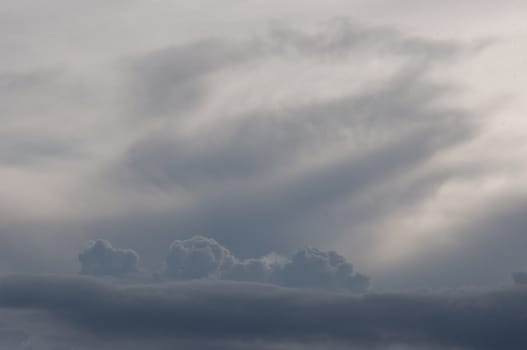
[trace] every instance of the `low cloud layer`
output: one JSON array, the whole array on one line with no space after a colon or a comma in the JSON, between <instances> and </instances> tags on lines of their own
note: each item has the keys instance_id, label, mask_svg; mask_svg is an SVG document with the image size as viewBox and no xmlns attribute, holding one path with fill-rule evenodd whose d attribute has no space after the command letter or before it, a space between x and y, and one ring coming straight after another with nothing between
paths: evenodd
<instances>
[{"instance_id":1,"label":"low cloud layer","mask_svg":"<svg viewBox=\"0 0 527 350\"><path fill-rule=\"evenodd\" d=\"M60 331L70 328L70 340L61 340L77 349L87 348L101 338L100 348L137 349L138 345L161 349L185 344L187 349L201 349L212 344L214 349L235 348L242 346L259 349L317 349L324 346L334 348L387 349L397 345L411 348L456 349L525 349L527 342L525 327L527 308L527 288L518 288L492 292L470 291L453 293L403 294L374 294L356 297L350 295L300 290L233 282L192 282L144 287L117 287L88 279L49 277L14 276L0 280L0 306L20 318L27 309L39 313L41 320L20 331L19 338L27 337L38 331L39 323L46 322L49 329L48 337L54 336L60 340Z\"/></svg>"},{"instance_id":2,"label":"low cloud layer","mask_svg":"<svg viewBox=\"0 0 527 350\"><path fill-rule=\"evenodd\" d=\"M130 249L122 249L112 247L111 243L105 240L100 239L95 241L91 241L88 246L79 254L78 258L81 264L81 274L92 275L104 275L119 276L138 271L139 255L134 251Z\"/></svg>"}]
</instances>

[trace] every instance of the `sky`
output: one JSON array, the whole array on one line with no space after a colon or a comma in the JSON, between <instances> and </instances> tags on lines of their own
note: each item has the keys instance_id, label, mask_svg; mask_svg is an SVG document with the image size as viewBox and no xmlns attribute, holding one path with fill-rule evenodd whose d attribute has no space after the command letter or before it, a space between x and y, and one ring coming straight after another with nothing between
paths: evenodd
<instances>
[{"instance_id":1,"label":"sky","mask_svg":"<svg viewBox=\"0 0 527 350\"><path fill-rule=\"evenodd\" d=\"M230 0L160 1L3 0L0 4L0 315L0 348L11 349L284 349L356 349L413 350L524 349L527 284L527 129L525 93L527 89L527 2L512 0L425 1L421 0Z\"/></svg>"}]
</instances>

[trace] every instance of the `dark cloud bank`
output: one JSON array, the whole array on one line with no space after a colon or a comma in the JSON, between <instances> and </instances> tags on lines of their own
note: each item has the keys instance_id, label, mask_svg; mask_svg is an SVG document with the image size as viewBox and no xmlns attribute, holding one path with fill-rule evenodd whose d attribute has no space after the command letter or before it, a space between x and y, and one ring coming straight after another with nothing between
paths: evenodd
<instances>
[{"instance_id":1,"label":"dark cloud bank","mask_svg":"<svg viewBox=\"0 0 527 350\"><path fill-rule=\"evenodd\" d=\"M333 251L324 251L314 248L307 248L299 250L290 257L285 257L275 254L270 254L260 258L240 259L236 257L226 248L213 239L200 236L195 236L186 240L175 240L169 247L164 267L158 277L167 280L186 280L203 279L260 282L300 288L318 288L336 290L346 290L354 292L365 292L369 286L369 277L355 272L353 266L342 256ZM81 274L100 276L122 276L132 274L139 271L139 256L134 250L114 248L109 242L103 240L89 242L89 246L79 254L79 260L81 264Z\"/></svg>"},{"instance_id":2,"label":"dark cloud bank","mask_svg":"<svg viewBox=\"0 0 527 350\"><path fill-rule=\"evenodd\" d=\"M521 287L490 292L470 291L451 293L409 294L369 294L361 296L275 287L249 283L198 281L142 287L119 287L86 278L69 278L50 276L11 276L0 280L0 306L23 319L24 312L36 312L41 322L46 322L55 342L70 345L69 349L84 349L95 344L100 348L138 348L137 344L159 349L181 346L191 349L255 348L260 349L306 348L387 349L399 344L400 348L453 349L524 349L527 345L527 289ZM74 339L63 340L59 335L66 328L71 330L66 334ZM36 330L26 327L20 331L19 338Z\"/></svg>"}]
</instances>

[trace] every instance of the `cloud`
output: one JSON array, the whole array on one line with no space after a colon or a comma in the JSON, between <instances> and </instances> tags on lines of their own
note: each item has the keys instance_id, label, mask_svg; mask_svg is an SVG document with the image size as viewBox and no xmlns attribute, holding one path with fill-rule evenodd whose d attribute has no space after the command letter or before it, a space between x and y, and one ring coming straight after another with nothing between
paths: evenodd
<instances>
[{"instance_id":1,"label":"cloud","mask_svg":"<svg viewBox=\"0 0 527 350\"><path fill-rule=\"evenodd\" d=\"M342 256L333 251L323 251L313 248L307 248L299 250L290 257L285 257L272 252L260 258L241 259L235 256L226 248L213 239L201 236L194 236L188 239L173 241L169 248L161 274L154 273L155 279L186 281L184 280L224 280L265 283L297 288L314 288L358 292L362 293L369 289L369 278L363 274L355 273L352 265ZM96 276L122 276L136 273L134 277L139 277L139 256L134 250L114 248L109 241L100 239L95 241L90 241L88 245L78 256L81 266L80 274ZM152 277L148 278L143 272L143 280L139 279L134 282L152 282Z\"/></svg>"},{"instance_id":2,"label":"cloud","mask_svg":"<svg viewBox=\"0 0 527 350\"><path fill-rule=\"evenodd\" d=\"M450 107L436 106L436 102L451 92L450 87L432 83L422 76L423 72L409 70L401 72L382 85L360 93L330 100L313 102L306 105L263 112L254 112L201 132L191 139L181 138L167 130L153 134L132 145L112 170L119 186L126 190L144 189L145 193L181 193L192 198L182 209L153 210L145 209L115 218L107 217L99 222L93 221L90 230L112 232L112 240L126 242L131 239L138 245L153 248L142 255L148 260L157 259L157 252L170 242L175 232L204 233L225 244L239 256L252 257L275 251L285 253L305 244L315 246L322 244L321 229L334 239L344 234L353 236L361 225L375 225L375 221L387 214L428 198L429 192L401 191L400 181L408 181L409 190L425 184L428 191L461 173L458 167L439 167L418 177L419 171L431 164L435 156L453 149L476 135L478 131L471 112ZM351 209L345 217L330 217L327 212ZM378 189L383 189L383 195L372 197ZM361 217L360 212L366 205L368 214ZM147 237L143 235L144 230L151 234Z\"/></svg>"},{"instance_id":3,"label":"cloud","mask_svg":"<svg viewBox=\"0 0 527 350\"><path fill-rule=\"evenodd\" d=\"M324 287L330 289L345 289L355 291L365 291L369 286L369 278L364 275L354 273L352 264L347 262L345 258L333 251L326 252L311 248L306 248L295 253L292 257L290 261L277 271L275 279L282 285L293 287Z\"/></svg>"},{"instance_id":4,"label":"cloud","mask_svg":"<svg viewBox=\"0 0 527 350\"><path fill-rule=\"evenodd\" d=\"M118 276L139 271L138 270L139 256L134 250L128 249L113 248L111 244L107 240L98 239L98 240L90 242L88 246L79 254L78 258L81 264L81 274L92 275L105 275Z\"/></svg>"},{"instance_id":5,"label":"cloud","mask_svg":"<svg viewBox=\"0 0 527 350\"><path fill-rule=\"evenodd\" d=\"M512 275L514 283L517 285L527 285L527 273L525 272L514 272Z\"/></svg>"},{"instance_id":6,"label":"cloud","mask_svg":"<svg viewBox=\"0 0 527 350\"><path fill-rule=\"evenodd\" d=\"M227 246L240 263L228 273L232 279L267 280L271 269L256 258L272 251L285 255L302 246L337 248L362 268L380 264L385 237L405 233L405 228L385 229L386 222L394 217L410 221L416 208L435 200L435 193L447 183L464 177L468 163L447 166L436 159L478 138L482 115L458 107L460 92L440 70L460 59L469 61L472 45L454 40L435 40L381 25L363 25L347 20L334 20L316 27L279 25L230 36L216 33L157 42L151 34L147 43L134 40L128 44L82 55L81 59L52 69L33 59L41 54L23 56L32 60L0 77L0 92L7 118L0 157L3 186L1 196L11 199L3 210L1 269L9 271L74 271L70 256L81 241L97 238L96 232L110 232L106 238L118 246L132 247L141 253L141 264L150 270L159 269L159 255L175 238L184 239L196 234L210 235ZM21 235L33 242L38 235L43 243L60 241L71 249L40 249L41 244L19 244L15 251L10 242L21 241ZM420 223L428 224L431 219L418 217ZM409 229L419 231L419 224Z\"/></svg>"},{"instance_id":7,"label":"cloud","mask_svg":"<svg viewBox=\"0 0 527 350\"><path fill-rule=\"evenodd\" d=\"M190 43L186 45L164 48L144 55L140 57L131 58L127 63L130 85L129 96L132 103L130 111L134 114L151 118L162 114L173 116L186 112L203 98L207 91L207 85L204 80L207 75L226 67L239 64L254 55L248 46L234 44L226 40L218 40L208 39Z\"/></svg>"},{"instance_id":8,"label":"cloud","mask_svg":"<svg viewBox=\"0 0 527 350\"><path fill-rule=\"evenodd\" d=\"M150 348L187 344L189 349L202 348L207 344L215 344L215 348L229 348L229 344L243 344L247 347L278 349L284 345L314 349L324 345L332 347L386 349L396 345L413 348L462 349L524 349L527 344L527 336L524 331L527 308L527 290L523 288L507 289L496 291L460 291L453 293L372 294L359 297L343 294L281 288L254 284L226 282L192 282L142 287L118 287L88 279L51 277L14 276L0 279L0 306L15 312L30 310L42 312L40 321L56 327L59 333L65 325L84 335L85 340L104 339L118 349L129 343L148 344ZM38 324L24 331L31 332L38 328Z\"/></svg>"},{"instance_id":9,"label":"cloud","mask_svg":"<svg viewBox=\"0 0 527 350\"><path fill-rule=\"evenodd\" d=\"M369 278L365 275L354 273L352 264L347 262L345 258L333 251L326 252L313 248L306 248L298 251L290 258L283 257L273 253L260 258L240 259L232 255L230 251L213 239L200 236L195 236L185 240L176 240L170 246L165 266L164 275L169 278L179 280L204 279L216 279L270 283L289 287L306 288L317 288L337 290L346 290L354 292L365 292L369 286Z\"/></svg>"},{"instance_id":10,"label":"cloud","mask_svg":"<svg viewBox=\"0 0 527 350\"><path fill-rule=\"evenodd\" d=\"M262 282L266 283L275 282L272 277L276 271L286 259L277 255L272 254L263 258L253 258L241 260L237 260L231 267L222 273L222 279L227 280L253 282Z\"/></svg>"},{"instance_id":11,"label":"cloud","mask_svg":"<svg viewBox=\"0 0 527 350\"><path fill-rule=\"evenodd\" d=\"M279 52L288 52L295 51L301 55L346 55L353 51L366 50L378 51L378 52L404 55L428 61L440 61L446 58L451 58L470 50L470 45L463 45L458 42L446 40L433 40L420 37L407 35L392 27L382 26L368 26L356 23L348 18L341 17L326 21L322 29L314 33L310 33L295 29L283 23L275 25L266 41L269 47Z\"/></svg>"},{"instance_id":12,"label":"cloud","mask_svg":"<svg viewBox=\"0 0 527 350\"><path fill-rule=\"evenodd\" d=\"M186 240L176 240L170 246L168 255L166 259L166 267L165 274L170 277L183 280L188 279L209 278L221 276L222 271L230 269L236 259L231 255L230 251L222 246L214 240L200 236L195 236Z\"/></svg>"},{"instance_id":13,"label":"cloud","mask_svg":"<svg viewBox=\"0 0 527 350\"><path fill-rule=\"evenodd\" d=\"M19 134L14 137L7 135L2 135L0 158L0 163L4 165L13 166L36 166L36 163L43 163L54 160L67 160L79 155L74 152L75 145L62 140L48 139L43 139L38 135L23 135Z\"/></svg>"},{"instance_id":14,"label":"cloud","mask_svg":"<svg viewBox=\"0 0 527 350\"><path fill-rule=\"evenodd\" d=\"M382 288L386 287L406 290L409 284L416 288L453 288L457 286L476 286L507 285L511 283L511 272L526 266L527 262L524 251L527 240L524 230L527 224L525 213L527 209L527 199L524 193L515 189L494 197L492 202L482 203L478 206L474 206L471 213L461 218L448 217L448 224L455 224L455 234L452 241L429 246L419 243L419 251L414 258L406 262L396 269L387 269L385 273L375 273L376 286ZM472 201L469 196L475 195L469 192L467 200ZM439 235L442 231L436 230L435 234Z\"/></svg>"},{"instance_id":15,"label":"cloud","mask_svg":"<svg viewBox=\"0 0 527 350\"><path fill-rule=\"evenodd\" d=\"M455 57L467 50L471 46L447 40L436 40L407 36L390 27L366 26L355 23L347 19L333 19L324 23L313 33L283 24L275 24L270 31L258 36L246 38L242 40L229 40L228 37L197 40L184 45L168 47L126 60L129 76L131 112L149 118L159 115L179 116L193 107L207 96L209 87L206 78L227 68L235 68L248 62L253 63L278 57L282 58L297 55L303 58L308 57L341 58L355 51L368 51L394 55L401 55L413 61L426 62L438 62L447 58Z\"/></svg>"}]
</instances>

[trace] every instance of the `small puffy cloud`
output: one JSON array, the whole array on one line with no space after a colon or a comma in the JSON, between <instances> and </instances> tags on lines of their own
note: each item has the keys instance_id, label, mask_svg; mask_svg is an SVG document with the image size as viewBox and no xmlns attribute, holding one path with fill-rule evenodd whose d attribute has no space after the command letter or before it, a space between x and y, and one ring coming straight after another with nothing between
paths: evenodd
<instances>
[{"instance_id":1,"label":"small puffy cloud","mask_svg":"<svg viewBox=\"0 0 527 350\"><path fill-rule=\"evenodd\" d=\"M214 277L220 277L222 271L230 268L236 260L229 250L221 245L213 239L200 236L195 236L186 240L176 240L170 246L168 255L166 259L166 275L171 278L187 280L188 279L194 279Z\"/></svg>"},{"instance_id":2,"label":"small puffy cloud","mask_svg":"<svg viewBox=\"0 0 527 350\"><path fill-rule=\"evenodd\" d=\"M217 279L268 283L297 288L317 288L335 290L347 290L355 292L365 292L369 286L369 278L364 275L355 273L352 265L342 256L333 251L323 251L313 248L308 248L297 251L290 259L273 253L260 258L238 259L226 248L213 239L200 236L195 236L186 240L177 240L172 243L166 261L165 276L170 279L185 280L210 278Z\"/></svg>"},{"instance_id":3,"label":"small puffy cloud","mask_svg":"<svg viewBox=\"0 0 527 350\"><path fill-rule=\"evenodd\" d=\"M354 291L365 291L369 286L369 278L361 274L354 273L352 264L348 262L345 258L334 251L324 251L314 248L306 248L299 251L293 255L290 261L286 264L276 273L276 277L279 284L294 287L322 288L333 289L348 289Z\"/></svg>"},{"instance_id":4,"label":"small puffy cloud","mask_svg":"<svg viewBox=\"0 0 527 350\"><path fill-rule=\"evenodd\" d=\"M134 250L115 248L106 240L98 239L89 243L88 247L81 252L78 257L81 264L81 274L102 276L103 275L118 276L139 271L138 270L139 256Z\"/></svg>"}]
</instances>

